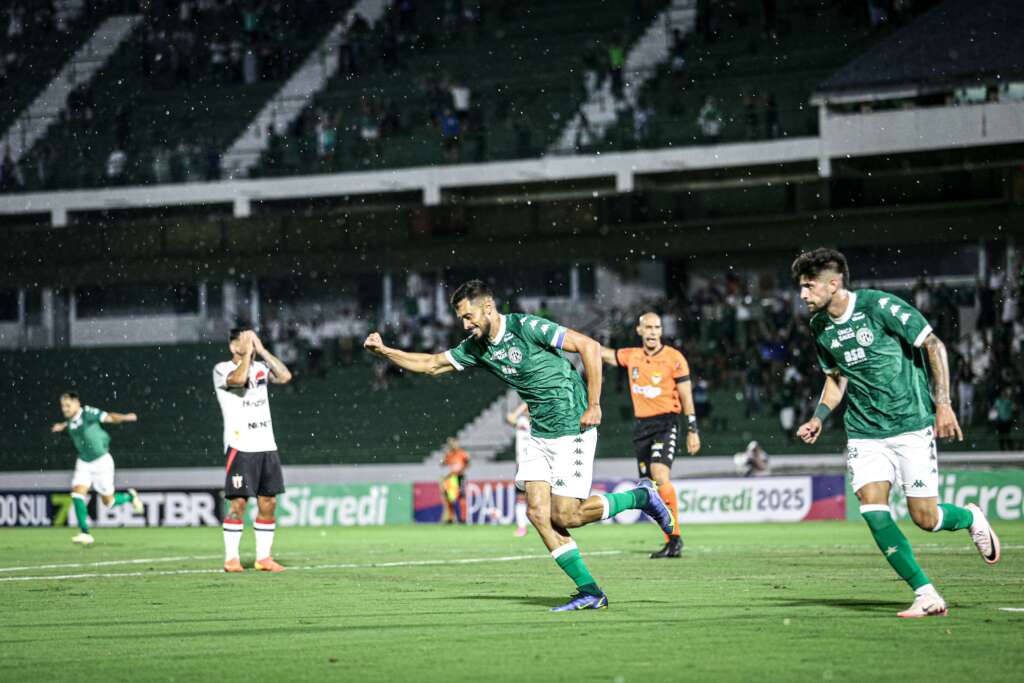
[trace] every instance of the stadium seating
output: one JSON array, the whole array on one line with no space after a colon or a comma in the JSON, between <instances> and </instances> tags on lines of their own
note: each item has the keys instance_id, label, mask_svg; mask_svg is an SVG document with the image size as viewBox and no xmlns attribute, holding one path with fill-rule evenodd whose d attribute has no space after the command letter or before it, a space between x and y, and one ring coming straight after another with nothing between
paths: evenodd
<instances>
[{"instance_id":1,"label":"stadium seating","mask_svg":"<svg viewBox=\"0 0 1024 683\"><path fill-rule=\"evenodd\" d=\"M781 0L776 3L778 16L774 31L766 30L759 2L729 2L713 13L714 35L688 35L682 65L663 64L646 85L639 99L653 111L649 134L645 140L636 140L631 113L626 111L600 147L615 149L688 145L710 142L697 125L698 115L708 95L715 99L723 124L718 141L725 142L817 134L817 110L808 103L814 87L852 57L886 34L886 30L871 30L850 18L840 3L808 3L801 0ZM770 124L768 97L773 97L777 125Z\"/></svg>"},{"instance_id":2,"label":"stadium seating","mask_svg":"<svg viewBox=\"0 0 1024 683\"><path fill-rule=\"evenodd\" d=\"M322 11L311 11L319 3L299 4L281 3L277 15L268 10L251 30L246 24L245 13L235 10L211 11L189 22L181 22L177 14L148 14L145 24L113 56L88 89L94 108L92 120L70 121L56 127L30 151L28 165L37 154L55 154L54 173L47 183L49 187L86 187L114 184L143 184L158 181L197 181L219 177L219 154L241 133L267 100L272 97L294 68L305 58L350 3L325 3ZM119 148L127 155L124 176L114 181L107 177L106 168L111 152ZM250 46L256 55L256 82L242 83L245 52ZM213 64L214 47L226 60L221 64ZM38 189L39 180L31 177L28 189ZM158 155L167 159L165 164L153 164Z\"/></svg>"},{"instance_id":3,"label":"stadium seating","mask_svg":"<svg viewBox=\"0 0 1024 683\"><path fill-rule=\"evenodd\" d=\"M667 2L619 0L597 3L578 0L556 3L534 0L486 8L480 22L445 23L446 1L430 0L418 4L416 40L398 49L391 60L376 59L354 74L344 67L306 111L301 129L266 154L256 175L280 175L301 172L323 172L444 163L438 118L449 100L443 82L460 79L471 90L471 111L465 122L458 158L464 162L537 156L554 140L583 97L582 63L587 50L620 34L628 42L636 37ZM317 155L316 122L323 115L337 118L337 143L333 154ZM381 129L378 143L362 143L360 131L369 118ZM371 42L385 44L390 23L399 21L392 16L377 26ZM429 89L436 84L440 89L432 94Z\"/></svg>"},{"instance_id":4,"label":"stadium seating","mask_svg":"<svg viewBox=\"0 0 1024 683\"><path fill-rule=\"evenodd\" d=\"M197 345L6 352L0 355L0 386L11 399L0 404L0 424L9 425L0 470L67 469L73 465L74 450L66 434L50 434L49 425L62 419L58 403L60 393L74 387L86 404L120 412L134 411L140 416L137 424L111 426L112 450L119 467L213 466L222 464L222 421L212 385L212 366L226 357L223 345ZM392 377L387 391L373 393L371 365L357 362L354 366L330 368L323 377L297 377L291 385L271 388L275 432L285 464L313 464L419 462L499 396L503 389L498 381L480 372L471 378L451 375L435 379L409 376Z\"/></svg>"},{"instance_id":5,"label":"stadium seating","mask_svg":"<svg viewBox=\"0 0 1024 683\"><path fill-rule=\"evenodd\" d=\"M95 12L81 16L65 24L65 30L61 31L54 28L52 19L39 23L32 19L33 14L30 9L24 25L24 31L17 40L9 40L5 45L3 59L9 62L0 68L3 74L0 84L3 94L3 105L0 109L0 134L3 134L40 93L99 24L105 16L100 7ZM3 23L3 30L7 30L7 14L0 13Z\"/></svg>"}]
</instances>

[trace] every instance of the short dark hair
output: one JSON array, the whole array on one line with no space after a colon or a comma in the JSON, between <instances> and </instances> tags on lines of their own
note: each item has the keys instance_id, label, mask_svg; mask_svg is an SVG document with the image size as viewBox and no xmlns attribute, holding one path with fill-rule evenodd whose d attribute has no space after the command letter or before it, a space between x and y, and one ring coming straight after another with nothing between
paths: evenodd
<instances>
[{"instance_id":1,"label":"short dark hair","mask_svg":"<svg viewBox=\"0 0 1024 683\"><path fill-rule=\"evenodd\" d=\"M832 270L842 275L844 287L848 287L850 282L850 276L848 264L844 255L837 250L822 247L801 254L792 262L791 271L793 279L798 282L803 277L817 278L824 270Z\"/></svg>"},{"instance_id":2,"label":"short dark hair","mask_svg":"<svg viewBox=\"0 0 1024 683\"><path fill-rule=\"evenodd\" d=\"M249 331L253 331L253 327L249 325L240 324L237 326L230 329L229 336L229 341L233 341L239 338L243 332Z\"/></svg>"},{"instance_id":3,"label":"short dark hair","mask_svg":"<svg viewBox=\"0 0 1024 683\"><path fill-rule=\"evenodd\" d=\"M73 400L80 400L79 394L75 391L66 391L61 395L61 399L65 399L65 398Z\"/></svg>"},{"instance_id":4,"label":"short dark hair","mask_svg":"<svg viewBox=\"0 0 1024 683\"><path fill-rule=\"evenodd\" d=\"M482 297L489 297L493 298L493 291L489 286L479 279L475 279L466 282L459 286L452 294L450 298L450 303L453 308L457 306L459 302L465 299L472 301Z\"/></svg>"}]
</instances>

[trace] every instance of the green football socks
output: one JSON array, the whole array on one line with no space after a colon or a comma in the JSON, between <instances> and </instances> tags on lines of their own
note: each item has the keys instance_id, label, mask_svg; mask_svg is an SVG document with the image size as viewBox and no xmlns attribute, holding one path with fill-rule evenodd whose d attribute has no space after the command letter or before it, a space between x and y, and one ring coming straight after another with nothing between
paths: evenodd
<instances>
[{"instance_id":1,"label":"green football socks","mask_svg":"<svg viewBox=\"0 0 1024 683\"><path fill-rule=\"evenodd\" d=\"M630 490L618 493L609 493L601 494L604 504L604 508L602 519L605 519L613 517L623 510L634 509L641 509L649 503L650 490L643 486L641 486Z\"/></svg>"},{"instance_id":2,"label":"green football socks","mask_svg":"<svg viewBox=\"0 0 1024 683\"><path fill-rule=\"evenodd\" d=\"M112 505L115 506L131 502L132 498L131 494L127 492L116 492L114 496L114 501Z\"/></svg>"},{"instance_id":3,"label":"green football socks","mask_svg":"<svg viewBox=\"0 0 1024 683\"><path fill-rule=\"evenodd\" d=\"M887 505L861 505L860 511L867 524L878 547L897 574L915 590L929 584L930 581L918 564L908 541L894 521Z\"/></svg>"},{"instance_id":4,"label":"green football socks","mask_svg":"<svg viewBox=\"0 0 1024 683\"><path fill-rule=\"evenodd\" d=\"M575 541L570 542L550 552L558 565L574 582L580 592L592 595L600 595L601 591L583 561Z\"/></svg>"},{"instance_id":5,"label":"green football socks","mask_svg":"<svg viewBox=\"0 0 1024 683\"><path fill-rule=\"evenodd\" d=\"M969 528L973 524L974 518L973 513L968 509L946 503L938 505L940 518L937 526L931 531L938 531L942 530L953 531Z\"/></svg>"},{"instance_id":6,"label":"green football socks","mask_svg":"<svg viewBox=\"0 0 1024 683\"><path fill-rule=\"evenodd\" d=\"M74 508L78 525L82 533L89 533L88 516L85 497L77 493L71 493Z\"/></svg>"}]
</instances>

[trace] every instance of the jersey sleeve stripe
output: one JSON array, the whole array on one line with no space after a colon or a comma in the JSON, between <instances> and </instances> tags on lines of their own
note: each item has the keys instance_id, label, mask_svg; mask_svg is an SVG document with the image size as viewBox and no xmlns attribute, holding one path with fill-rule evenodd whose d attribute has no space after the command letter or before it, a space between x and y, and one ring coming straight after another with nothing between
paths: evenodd
<instances>
[{"instance_id":1,"label":"jersey sleeve stripe","mask_svg":"<svg viewBox=\"0 0 1024 683\"><path fill-rule=\"evenodd\" d=\"M454 357L450 350L444 352L445 357L448 361L457 371L461 372L465 369L463 365L458 362Z\"/></svg>"},{"instance_id":2,"label":"jersey sleeve stripe","mask_svg":"<svg viewBox=\"0 0 1024 683\"><path fill-rule=\"evenodd\" d=\"M552 346L560 350L562 349L567 331L566 327L558 327L552 340Z\"/></svg>"},{"instance_id":3,"label":"jersey sleeve stripe","mask_svg":"<svg viewBox=\"0 0 1024 683\"><path fill-rule=\"evenodd\" d=\"M930 325L926 325L922 330L914 341L913 346L916 348L918 348L922 345L924 341L933 330Z\"/></svg>"}]
</instances>

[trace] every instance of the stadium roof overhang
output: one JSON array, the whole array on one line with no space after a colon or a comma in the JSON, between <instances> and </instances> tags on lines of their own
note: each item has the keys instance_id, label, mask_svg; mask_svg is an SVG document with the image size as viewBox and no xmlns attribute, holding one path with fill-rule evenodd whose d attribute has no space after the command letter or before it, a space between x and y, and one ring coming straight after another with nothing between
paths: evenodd
<instances>
[{"instance_id":1,"label":"stadium roof overhang","mask_svg":"<svg viewBox=\"0 0 1024 683\"><path fill-rule=\"evenodd\" d=\"M845 104L917 97L950 91L962 87L999 85L1016 80L1024 80L1024 3L1019 0L948 0L847 64L819 85L811 100L813 104Z\"/></svg>"}]
</instances>

